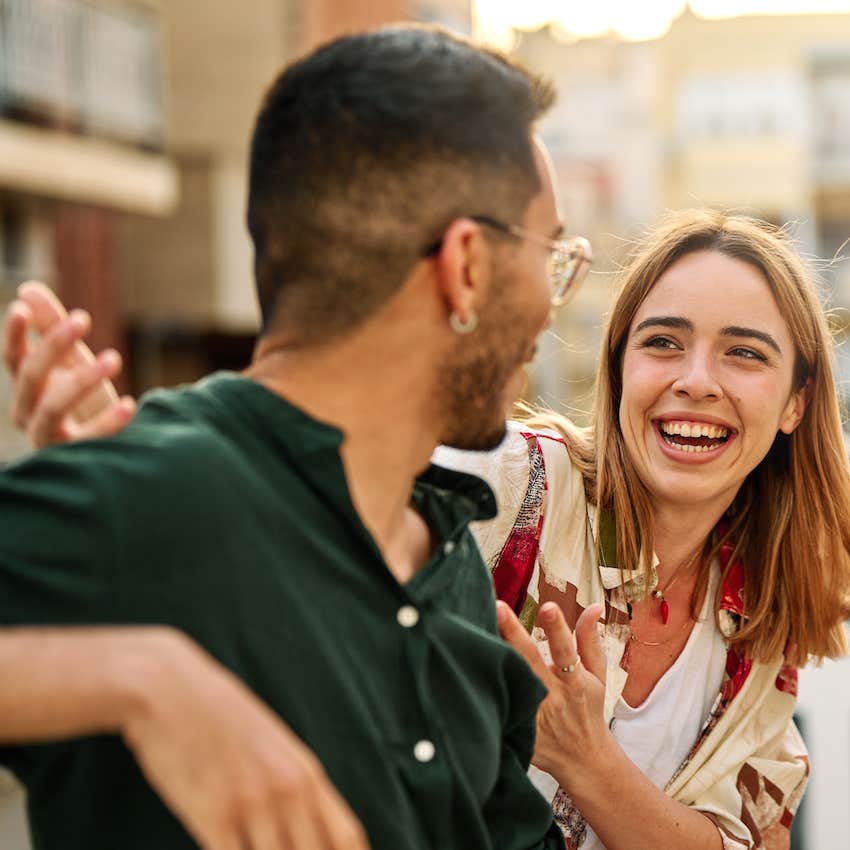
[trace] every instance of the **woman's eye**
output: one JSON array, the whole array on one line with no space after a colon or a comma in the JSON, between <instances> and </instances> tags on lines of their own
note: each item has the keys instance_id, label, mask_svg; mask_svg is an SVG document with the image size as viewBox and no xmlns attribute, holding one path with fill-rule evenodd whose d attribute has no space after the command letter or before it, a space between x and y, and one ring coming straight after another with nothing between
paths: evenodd
<instances>
[{"instance_id":1,"label":"woman's eye","mask_svg":"<svg viewBox=\"0 0 850 850\"><path fill-rule=\"evenodd\" d=\"M757 360L762 362L766 362L767 358L759 352L749 348L741 347L736 347L729 351L731 355L745 359Z\"/></svg>"},{"instance_id":2,"label":"woman's eye","mask_svg":"<svg viewBox=\"0 0 850 850\"><path fill-rule=\"evenodd\" d=\"M667 349L674 349L678 347L674 341L666 337L660 336L656 336L648 338L640 346L644 348Z\"/></svg>"}]
</instances>

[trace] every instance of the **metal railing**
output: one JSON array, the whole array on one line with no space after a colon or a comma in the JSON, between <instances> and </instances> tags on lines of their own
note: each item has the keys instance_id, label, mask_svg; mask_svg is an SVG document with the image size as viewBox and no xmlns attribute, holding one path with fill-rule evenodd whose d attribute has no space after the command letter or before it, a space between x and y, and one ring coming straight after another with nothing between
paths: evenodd
<instances>
[{"instance_id":1,"label":"metal railing","mask_svg":"<svg viewBox=\"0 0 850 850\"><path fill-rule=\"evenodd\" d=\"M123 0L0 0L0 116L158 150L163 145L164 125L160 20L150 7Z\"/></svg>"}]
</instances>

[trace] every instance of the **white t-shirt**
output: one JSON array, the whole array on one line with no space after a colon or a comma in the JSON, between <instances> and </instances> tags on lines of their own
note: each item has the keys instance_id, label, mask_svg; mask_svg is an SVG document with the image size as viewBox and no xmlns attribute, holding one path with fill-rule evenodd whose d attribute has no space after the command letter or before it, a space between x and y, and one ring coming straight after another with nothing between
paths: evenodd
<instances>
[{"instance_id":1,"label":"white t-shirt","mask_svg":"<svg viewBox=\"0 0 850 850\"><path fill-rule=\"evenodd\" d=\"M712 567L709 585L700 615L681 654L660 679L644 702L636 707L629 706L622 697L616 703L611 728L614 736L625 752L656 787L663 789L689 753L720 691L726 662L726 645L717 627L712 613L720 572L719 566L716 562ZM604 850L604 847L588 824L587 836L581 850Z\"/></svg>"}]
</instances>

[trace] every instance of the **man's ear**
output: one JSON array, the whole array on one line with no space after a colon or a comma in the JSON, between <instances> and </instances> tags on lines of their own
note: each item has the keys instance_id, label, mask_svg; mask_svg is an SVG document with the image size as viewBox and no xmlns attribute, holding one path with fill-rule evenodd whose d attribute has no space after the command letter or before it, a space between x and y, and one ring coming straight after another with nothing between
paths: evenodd
<instances>
[{"instance_id":1,"label":"man's ear","mask_svg":"<svg viewBox=\"0 0 850 850\"><path fill-rule=\"evenodd\" d=\"M809 377L803 386L794 392L791 396L788 402L782 419L780 423L780 430L784 433L790 435L799 425L802 419L811 397L812 387L812 381Z\"/></svg>"},{"instance_id":2,"label":"man's ear","mask_svg":"<svg viewBox=\"0 0 850 850\"><path fill-rule=\"evenodd\" d=\"M490 287L491 267L491 248L478 224L469 218L462 217L454 220L444 232L440 249L434 258L439 283L448 313L464 323L470 320L486 299L486 292Z\"/></svg>"}]
</instances>

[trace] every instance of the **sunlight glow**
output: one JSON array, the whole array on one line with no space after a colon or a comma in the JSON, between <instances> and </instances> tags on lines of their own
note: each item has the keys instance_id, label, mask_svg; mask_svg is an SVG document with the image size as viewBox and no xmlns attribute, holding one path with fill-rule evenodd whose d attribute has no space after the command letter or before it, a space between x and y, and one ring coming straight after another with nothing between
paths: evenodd
<instances>
[{"instance_id":1,"label":"sunlight glow","mask_svg":"<svg viewBox=\"0 0 850 850\"><path fill-rule=\"evenodd\" d=\"M474 0L476 35L484 40L506 47L510 45L512 29L536 29L551 21L573 36L590 37L613 31L630 40L643 40L663 36L672 21L685 7L686 0L594 0L590 2L569 0ZM690 0L691 9L701 17L714 18L750 14L780 14L834 12L850 12L850 0Z\"/></svg>"}]
</instances>

